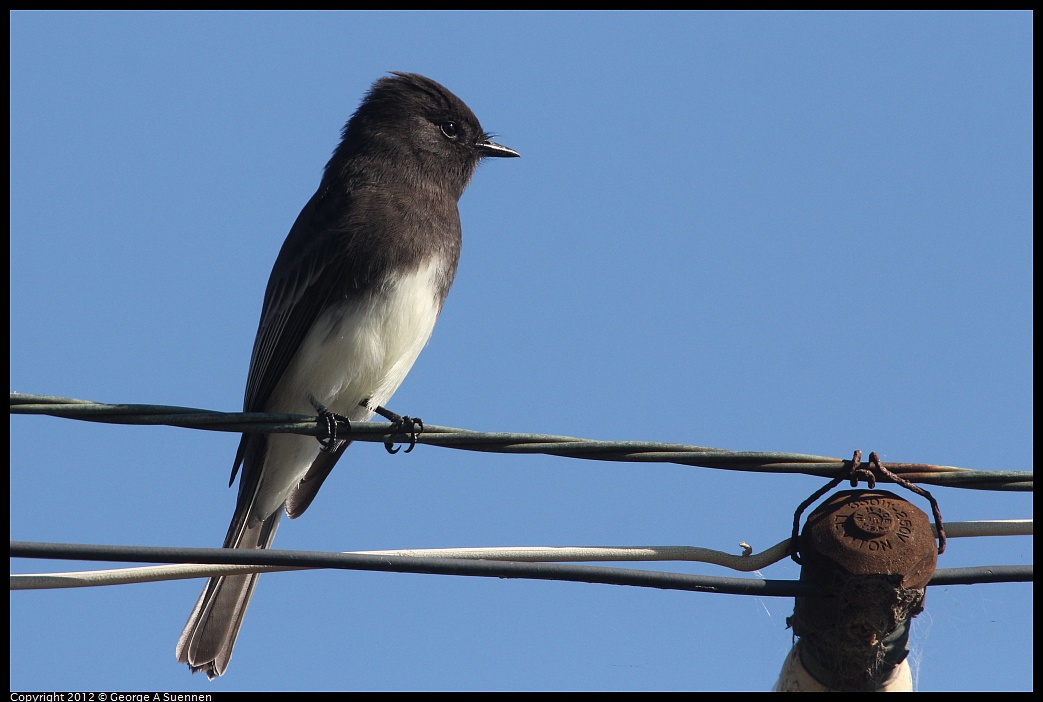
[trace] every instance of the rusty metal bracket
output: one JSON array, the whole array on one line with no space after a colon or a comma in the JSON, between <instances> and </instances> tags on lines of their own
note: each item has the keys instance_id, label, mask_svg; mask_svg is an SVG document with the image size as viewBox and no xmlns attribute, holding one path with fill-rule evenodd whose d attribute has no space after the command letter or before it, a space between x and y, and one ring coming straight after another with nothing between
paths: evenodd
<instances>
[{"instance_id":1,"label":"rusty metal bracket","mask_svg":"<svg viewBox=\"0 0 1043 702\"><path fill-rule=\"evenodd\" d=\"M828 592L829 596L797 597L793 616L786 620L800 639L797 646L801 664L817 680L832 690L863 691L879 689L907 657L910 620L923 610L926 585L934 573L938 555L929 517L914 505L891 492L872 490L852 490L836 493L811 513L801 535L802 561L801 580L811 580Z\"/></svg>"},{"instance_id":2,"label":"rusty metal bracket","mask_svg":"<svg viewBox=\"0 0 1043 702\"><path fill-rule=\"evenodd\" d=\"M790 556L795 563L802 564L800 554L801 548L799 532L800 518L804 510L843 481L849 478L851 487L857 487L859 480L865 480L871 490L875 488L878 477L886 479L928 499L931 505L938 537L938 556L944 553L947 542L939 506L932 494L928 491L904 479L890 471L882 464L876 452L871 452L868 463L863 465L861 461L862 450L855 450L851 462L845 462L844 466L834 479L814 493L800 504L794 515L792 530Z\"/></svg>"}]
</instances>

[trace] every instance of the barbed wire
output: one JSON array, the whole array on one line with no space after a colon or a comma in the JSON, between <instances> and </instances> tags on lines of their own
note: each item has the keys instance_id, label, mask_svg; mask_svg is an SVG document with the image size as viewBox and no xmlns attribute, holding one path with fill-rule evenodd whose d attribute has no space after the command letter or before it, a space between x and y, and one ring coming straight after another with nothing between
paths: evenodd
<instances>
[{"instance_id":1,"label":"barbed wire","mask_svg":"<svg viewBox=\"0 0 1043 702\"><path fill-rule=\"evenodd\" d=\"M801 474L830 478L851 461L840 458L791 453L734 451L691 445L636 441L603 441L551 435L476 431L425 424L423 433L416 437L416 443L463 450L512 454L542 454L580 459L622 462L668 463L716 469L782 474ZM33 414L104 423L138 425L159 425L227 432L293 433L324 438L328 436L327 426L313 416L273 413L231 413L187 407L137 404L108 404L76 399L11 392L9 411L13 414ZM982 471L934 464L888 462L888 469L908 481L950 487L986 490L1033 491L1033 471ZM409 441L410 437L390 433L392 425L386 422L355 422L338 428L342 438L348 431L353 440L374 442Z\"/></svg>"}]
</instances>

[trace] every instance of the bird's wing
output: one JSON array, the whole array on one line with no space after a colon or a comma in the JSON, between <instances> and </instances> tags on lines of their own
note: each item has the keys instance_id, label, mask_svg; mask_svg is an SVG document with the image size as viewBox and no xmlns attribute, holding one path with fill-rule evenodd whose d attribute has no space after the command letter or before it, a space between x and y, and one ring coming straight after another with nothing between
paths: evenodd
<instances>
[{"instance_id":1,"label":"bird's wing","mask_svg":"<svg viewBox=\"0 0 1043 702\"><path fill-rule=\"evenodd\" d=\"M354 194L341 192L333 196L321 188L303 208L281 249L267 286L261 316L253 349L244 400L244 411L279 411L268 406L268 402L311 327L334 295L347 300L367 273L363 270L356 270L362 257L354 255L353 239L359 235L356 218L351 218ZM230 485L247 455L248 444L264 435L244 434L233 467ZM251 486L240 484L240 494L252 492ZM244 476L244 482L256 481L257 476ZM264 456L262 449L253 455ZM248 471L252 462L246 461Z\"/></svg>"},{"instance_id":2,"label":"bird's wing","mask_svg":"<svg viewBox=\"0 0 1043 702\"><path fill-rule=\"evenodd\" d=\"M332 295L350 293L349 287L337 282L358 277L351 269L353 257L344 255L350 249L351 229L344 220L340 222L320 190L305 206L291 230L281 250L266 289L264 303L252 354L244 401L244 411L265 411L272 394L315 320L328 303ZM338 209L350 212L350 203L340 202Z\"/></svg>"}]
</instances>

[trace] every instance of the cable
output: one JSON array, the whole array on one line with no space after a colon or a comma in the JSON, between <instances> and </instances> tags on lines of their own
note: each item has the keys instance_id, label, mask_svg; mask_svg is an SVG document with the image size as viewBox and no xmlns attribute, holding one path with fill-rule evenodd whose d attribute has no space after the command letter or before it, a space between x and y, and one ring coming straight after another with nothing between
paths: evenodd
<instances>
[{"instance_id":1,"label":"cable","mask_svg":"<svg viewBox=\"0 0 1043 702\"><path fill-rule=\"evenodd\" d=\"M466 450L515 454L542 454L590 460L654 463L670 463L717 469L783 474L797 473L832 478L847 462L840 458L773 452L739 452L699 446L632 441L600 441L561 436L511 433L486 433L426 424L416 443ZM326 429L315 418L301 415L262 413L226 413L193 408L157 405L124 404L114 405L67 398L10 393L11 414L37 414L104 423L172 426L230 432L292 433L325 437ZM990 490L1033 491L1032 471L981 471L928 464L887 462L889 470L909 481L953 487ZM383 442L406 438L386 434L392 425L384 422L357 422L350 425L352 440Z\"/></svg>"},{"instance_id":2,"label":"cable","mask_svg":"<svg viewBox=\"0 0 1043 702\"><path fill-rule=\"evenodd\" d=\"M594 566L564 565L547 561L665 560L710 562L747 572L765 567L789 554L788 539L762 553L739 556L697 547L531 547L484 549L429 549L402 551L338 553L81 545L11 542L11 557L175 563L180 565L81 573L11 575L11 589L74 587L194 577L247 571L325 568L574 581L686 590L788 597L813 594L816 590L806 582L727 578ZM718 469L831 477L846 465L843 459L811 455L770 452L738 452L699 446L630 441L597 441L560 436L512 433L489 433L427 425L416 442L471 451L542 454L593 460L672 463ZM326 427L309 416L266 413L227 413L175 406L128 404L114 405L67 398L10 393L11 414L38 414L105 423L172 426L230 432L292 433L326 437ZM977 471L944 465L888 463L888 468L906 480L955 487L996 490L1032 491L1032 471ZM984 566L975 568L939 569L930 584L951 584L1032 580L1032 566ZM949 525L949 537L1032 533L1031 520L1007 520L1003 522L977 522ZM349 427L353 440L384 442L405 438L387 434L392 425L382 422L357 422Z\"/></svg>"},{"instance_id":3,"label":"cable","mask_svg":"<svg viewBox=\"0 0 1043 702\"><path fill-rule=\"evenodd\" d=\"M789 543L787 539L759 553L751 553L739 556L706 548L682 546L606 547L502 547L407 549L352 552L357 554L464 559L505 560L520 562L598 562L676 561L709 563L743 572L755 572L789 556ZM219 565L178 564L172 565L56 573L11 575L11 589L52 589L140 583L256 572L279 572L291 568ZM996 520L994 521L954 522L947 525L951 538L1010 535L1032 535L1033 520Z\"/></svg>"},{"instance_id":4,"label":"cable","mask_svg":"<svg viewBox=\"0 0 1043 702\"><path fill-rule=\"evenodd\" d=\"M809 582L732 578L595 566L565 565L554 563L439 558L363 553L337 553L273 550L124 546L27 542L10 542L10 557L70 560L255 565L273 566L279 569L322 568L392 572L549 580L625 585L663 589L789 597L815 595L819 590ZM1032 566L983 566L973 568L939 569L930 584L968 584L990 582L1032 582ZM12 589L33 589L89 586L85 584L57 584L61 576L29 576L23 580L22 587L15 587L16 576L12 576ZM204 576L203 572L156 578L163 580ZM35 587L30 585L30 578L40 578ZM246 572L245 568L231 571Z\"/></svg>"}]
</instances>

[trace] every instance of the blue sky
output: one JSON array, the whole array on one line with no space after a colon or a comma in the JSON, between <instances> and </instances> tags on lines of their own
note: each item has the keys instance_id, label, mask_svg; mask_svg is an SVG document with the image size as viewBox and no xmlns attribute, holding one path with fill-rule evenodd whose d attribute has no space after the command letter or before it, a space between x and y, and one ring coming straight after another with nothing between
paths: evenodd
<instances>
[{"instance_id":1,"label":"blue sky","mask_svg":"<svg viewBox=\"0 0 1043 702\"><path fill-rule=\"evenodd\" d=\"M524 157L484 163L460 204L465 243L458 275L434 336L390 406L439 425L839 456L876 449L884 461L926 462L989 470L1032 469L1032 16L1024 13L898 14L372 13L15 13L11 15L11 390L99 400L239 410L265 283L284 236L315 187L341 128L372 81L391 69L428 74L465 100L489 131ZM371 573L311 572L262 577L227 675L211 683L174 662L174 644L203 583L197 581L11 594L12 690L539 689L769 689L791 644L792 600L670 592L609 586ZM822 483L810 477L754 475L668 465L632 465L477 454L428 447L391 457L377 444L354 445L306 515L280 528L279 549L330 550L507 545L698 545L737 553L740 540L759 550L786 538L794 507ZM219 546L236 498L226 485L238 437L171 428L114 427L38 417L11 418L11 535L18 540L197 546ZM1031 584L932 587L912 633L914 673L921 690L1030 690L1033 667ZM945 516L952 521L1032 517L1032 495L936 489ZM940 567L1031 563L1031 538L954 539ZM789 561L764 570L764 577L794 580L800 571ZM16 561L21 573L86 565ZM728 576L715 567L670 563L652 567Z\"/></svg>"}]
</instances>

